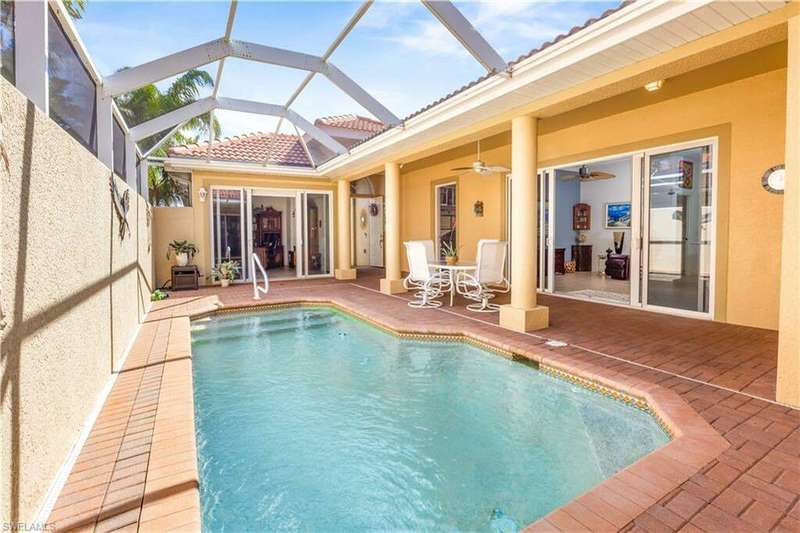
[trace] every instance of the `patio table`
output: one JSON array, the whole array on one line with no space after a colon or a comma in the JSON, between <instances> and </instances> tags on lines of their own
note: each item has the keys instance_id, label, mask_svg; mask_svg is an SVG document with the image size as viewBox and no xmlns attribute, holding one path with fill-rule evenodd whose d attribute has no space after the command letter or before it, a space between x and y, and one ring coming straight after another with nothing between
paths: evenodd
<instances>
[{"instance_id":1,"label":"patio table","mask_svg":"<svg viewBox=\"0 0 800 533\"><path fill-rule=\"evenodd\" d=\"M457 275L462 273L475 271L477 268L476 262L459 262L455 264L449 264L445 261L434 261L428 263L429 267L444 271L448 274L450 285L450 306L454 306L454 298L455 294L458 290L456 280Z\"/></svg>"}]
</instances>

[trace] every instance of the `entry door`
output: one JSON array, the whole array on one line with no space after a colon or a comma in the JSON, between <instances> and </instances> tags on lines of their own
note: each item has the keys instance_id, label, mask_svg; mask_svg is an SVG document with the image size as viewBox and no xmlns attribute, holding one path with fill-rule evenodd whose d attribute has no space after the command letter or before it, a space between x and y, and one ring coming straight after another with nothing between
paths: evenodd
<instances>
[{"instance_id":1,"label":"entry door","mask_svg":"<svg viewBox=\"0 0 800 533\"><path fill-rule=\"evenodd\" d=\"M665 309L690 316L713 317L714 248L715 222L714 218L716 153L715 142L677 146L645 154L645 180L643 216L642 290L643 304L648 307Z\"/></svg>"},{"instance_id":2,"label":"entry door","mask_svg":"<svg viewBox=\"0 0 800 533\"><path fill-rule=\"evenodd\" d=\"M324 277L332 275L333 241L331 231L331 223L333 218L332 207L332 192L301 192L303 224L303 239L304 277Z\"/></svg>"},{"instance_id":3,"label":"entry door","mask_svg":"<svg viewBox=\"0 0 800 533\"><path fill-rule=\"evenodd\" d=\"M224 261L236 261L240 266L239 280L247 279L247 272L248 262L245 257L248 247L245 239L246 225L246 216L248 210L245 192L243 188L212 188L211 193L212 199L210 203L212 226L212 240L211 244L212 256L211 264L215 266Z\"/></svg>"},{"instance_id":4,"label":"entry door","mask_svg":"<svg viewBox=\"0 0 800 533\"><path fill-rule=\"evenodd\" d=\"M375 206L374 211L378 212L375 214L370 213L369 224L369 264L374 267L384 267L384 216L383 197L376 197L371 200L371 205Z\"/></svg>"}]
</instances>

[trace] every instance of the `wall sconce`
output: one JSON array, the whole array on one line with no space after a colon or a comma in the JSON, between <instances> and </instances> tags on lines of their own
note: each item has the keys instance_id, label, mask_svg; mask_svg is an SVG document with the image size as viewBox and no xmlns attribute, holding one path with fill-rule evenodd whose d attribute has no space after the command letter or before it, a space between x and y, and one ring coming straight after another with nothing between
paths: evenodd
<instances>
[{"instance_id":1,"label":"wall sconce","mask_svg":"<svg viewBox=\"0 0 800 533\"><path fill-rule=\"evenodd\" d=\"M200 201L203 202L205 202L207 195L208 194L206 189L203 187L201 187L198 192Z\"/></svg>"},{"instance_id":2,"label":"wall sconce","mask_svg":"<svg viewBox=\"0 0 800 533\"><path fill-rule=\"evenodd\" d=\"M647 91L652 92L659 90L663 85L664 81L663 79L661 80L657 80L646 84L644 87Z\"/></svg>"},{"instance_id":3,"label":"wall sconce","mask_svg":"<svg viewBox=\"0 0 800 533\"><path fill-rule=\"evenodd\" d=\"M483 217L484 215L484 205L482 201L479 200L474 203L473 209L475 217Z\"/></svg>"}]
</instances>

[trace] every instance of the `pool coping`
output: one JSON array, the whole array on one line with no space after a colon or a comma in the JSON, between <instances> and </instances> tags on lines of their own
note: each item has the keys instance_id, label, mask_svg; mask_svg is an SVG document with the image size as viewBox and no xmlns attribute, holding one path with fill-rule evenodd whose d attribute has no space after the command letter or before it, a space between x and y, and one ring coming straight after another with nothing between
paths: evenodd
<instances>
[{"instance_id":1,"label":"pool coping","mask_svg":"<svg viewBox=\"0 0 800 533\"><path fill-rule=\"evenodd\" d=\"M253 312L303 306L326 306L336 309L388 332L405 338L425 340L449 340L469 343L536 366L543 371L648 410L671 436L670 441L577 497L526 527L527 531L585 530L619 530L699 471L731 445L674 391L593 364L577 362L555 349L513 347L495 338L468 330L455 331L433 325L424 330L392 323L384 317L370 314L334 296L273 298L270 302L255 301L245 305L223 305L217 296L203 296L173 305L154 306L144 324L168 326L161 390L157 396L148 459L136 523L139 531L164 531L168 526L183 530L201 530L201 514L195 431L190 321L218 314ZM50 519L59 530L70 521L58 514L58 501ZM95 433L104 428L98 419L87 442L92 444ZM96 525L105 519L98 508ZM107 484L112 484L114 476L109 472ZM111 489L107 485L102 503ZM180 490L167 490L177 486Z\"/></svg>"}]
</instances>

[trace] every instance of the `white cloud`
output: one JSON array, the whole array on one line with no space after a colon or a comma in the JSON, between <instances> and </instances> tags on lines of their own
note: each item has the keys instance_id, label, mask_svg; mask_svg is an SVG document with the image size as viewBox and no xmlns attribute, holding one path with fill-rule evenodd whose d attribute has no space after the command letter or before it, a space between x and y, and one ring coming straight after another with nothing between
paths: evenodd
<instances>
[{"instance_id":1,"label":"white cloud","mask_svg":"<svg viewBox=\"0 0 800 533\"><path fill-rule=\"evenodd\" d=\"M407 29L403 32L386 38L387 40L398 43L408 49L422 52L434 55L443 55L464 56L465 50L455 38L436 20L428 21L423 20L419 21L414 21L411 31Z\"/></svg>"}]
</instances>

